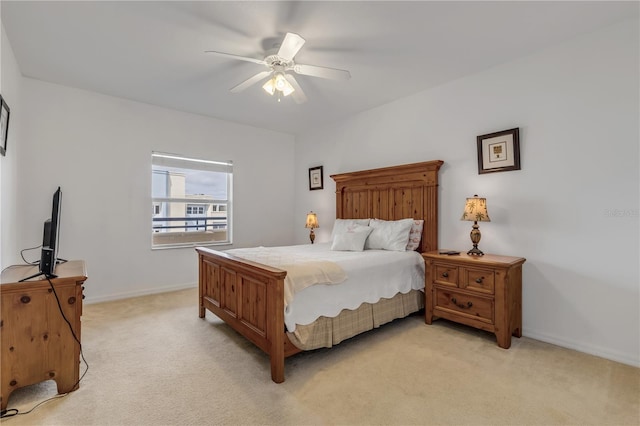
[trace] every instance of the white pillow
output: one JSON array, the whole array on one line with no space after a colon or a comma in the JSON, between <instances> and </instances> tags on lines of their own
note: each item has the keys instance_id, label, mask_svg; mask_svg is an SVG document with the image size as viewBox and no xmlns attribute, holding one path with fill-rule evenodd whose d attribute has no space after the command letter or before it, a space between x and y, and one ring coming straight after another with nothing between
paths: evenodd
<instances>
[{"instance_id":1,"label":"white pillow","mask_svg":"<svg viewBox=\"0 0 640 426\"><path fill-rule=\"evenodd\" d=\"M380 249L394 251L406 251L409 238L409 232L414 221L413 219L403 219L395 221L390 221L371 219L369 226L373 229L366 242L365 249Z\"/></svg>"},{"instance_id":2,"label":"white pillow","mask_svg":"<svg viewBox=\"0 0 640 426\"><path fill-rule=\"evenodd\" d=\"M409 239L406 248L407 251L411 251L416 250L419 246L422 235L424 220L414 220L409 233Z\"/></svg>"},{"instance_id":3,"label":"white pillow","mask_svg":"<svg viewBox=\"0 0 640 426\"><path fill-rule=\"evenodd\" d=\"M364 249L365 242L372 231L371 227L359 225L351 225L348 230L336 234L333 239L331 250L338 251L363 251Z\"/></svg>"},{"instance_id":4,"label":"white pillow","mask_svg":"<svg viewBox=\"0 0 640 426\"><path fill-rule=\"evenodd\" d=\"M331 238L333 240L336 234L345 232L351 227L355 225L364 226L368 226L371 219L335 219L334 226L332 231Z\"/></svg>"}]
</instances>

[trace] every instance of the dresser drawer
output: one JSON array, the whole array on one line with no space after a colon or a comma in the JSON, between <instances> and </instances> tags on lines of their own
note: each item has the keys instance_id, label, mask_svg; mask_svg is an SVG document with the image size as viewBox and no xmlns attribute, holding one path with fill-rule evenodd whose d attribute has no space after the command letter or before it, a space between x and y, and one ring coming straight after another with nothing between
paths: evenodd
<instances>
[{"instance_id":1,"label":"dresser drawer","mask_svg":"<svg viewBox=\"0 0 640 426\"><path fill-rule=\"evenodd\" d=\"M494 304L493 299L489 299L457 292L446 289L435 288L435 310L441 309L450 311L454 311L459 314L481 320L489 323L493 323L494 313Z\"/></svg>"},{"instance_id":2,"label":"dresser drawer","mask_svg":"<svg viewBox=\"0 0 640 426\"><path fill-rule=\"evenodd\" d=\"M434 282L437 284L454 287L457 287L458 283L458 268L455 266L445 265L439 264L435 264L434 267L435 271Z\"/></svg>"},{"instance_id":3,"label":"dresser drawer","mask_svg":"<svg viewBox=\"0 0 640 426\"><path fill-rule=\"evenodd\" d=\"M486 294L494 294L495 280L494 270L474 269L463 269L460 283L461 283L460 287L468 290Z\"/></svg>"}]
</instances>

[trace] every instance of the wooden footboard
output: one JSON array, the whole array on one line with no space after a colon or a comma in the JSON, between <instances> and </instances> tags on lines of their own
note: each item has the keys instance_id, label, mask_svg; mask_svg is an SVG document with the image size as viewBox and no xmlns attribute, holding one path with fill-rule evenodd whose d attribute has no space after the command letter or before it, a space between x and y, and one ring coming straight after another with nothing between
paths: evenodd
<instances>
[{"instance_id":1,"label":"wooden footboard","mask_svg":"<svg viewBox=\"0 0 640 426\"><path fill-rule=\"evenodd\" d=\"M199 317L205 318L205 308L220 318L242 335L251 341L270 356L271 372L272 380L277 383L284 382L284 358L300 351L289 340L285 333L284 316L284 281L286 271L243 259L218 251L198 247L196 249L199 255Z\"/></svg>"}]
</instances>

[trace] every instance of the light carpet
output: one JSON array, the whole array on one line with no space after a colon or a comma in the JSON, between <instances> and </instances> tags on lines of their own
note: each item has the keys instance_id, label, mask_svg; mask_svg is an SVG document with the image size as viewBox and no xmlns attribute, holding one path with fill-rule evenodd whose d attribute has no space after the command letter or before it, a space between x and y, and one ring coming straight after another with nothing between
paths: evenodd
<instances>
[{"instance_id":1,"label":"light carpet","mask_svg":"<svg viewBox=\"0 0 640 426\"><path fill-rule=\"evenodd\" d=\"M332 348L302 353L286 359L284 384L271 382L268 357L209 312L205 320L198 318L197 289L188 290L85 306L82 321L83 351L90 368L77 391L39 406L32 413L2 420L5 425L245 425L262 424L285 425L354 425L359 424L450 425L640 425L640 369L530 339L514 338L510 350L499 349L492 334L442 320L426 326L423 316L415 314L344 342ZM55 384L50 381L17 390L10 396L9 407L25 411L56 393Z\"/></svg>"}]
</instances>

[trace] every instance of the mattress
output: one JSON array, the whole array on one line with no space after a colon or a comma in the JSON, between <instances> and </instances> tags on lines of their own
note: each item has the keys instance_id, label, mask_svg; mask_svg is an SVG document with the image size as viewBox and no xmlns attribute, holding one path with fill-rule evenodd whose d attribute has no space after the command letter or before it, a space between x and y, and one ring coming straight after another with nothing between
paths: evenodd
<instances>
[{"instance_id":1,"label":"mattress","mask_svg":"<svg viewBox=\"0 0 640 426\"><path fill-rule=\"evenodd\" d=\"M294 333L297 327L311 324L322 317L336 317L344 310L357 310L363 303L374 304L383 299L392 299L398 294L407 294L413 290L424 290L425 266L422 256L414 251L405 251L367 250L360 252L330 250L330 243L312 244L268 248L280 255L284 259L293 257L334 262L342 268L348 277L341 283L315 284L296 292L286 307L284 317L287 331ZM233 249L226 252L235 256L251 259L242 254L250 253L250 249ZM268 266L279 267L276 263Z\"/></svg>"}]
</instances>

